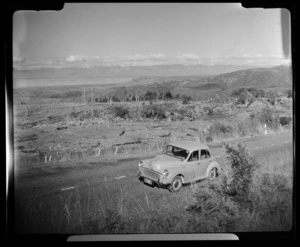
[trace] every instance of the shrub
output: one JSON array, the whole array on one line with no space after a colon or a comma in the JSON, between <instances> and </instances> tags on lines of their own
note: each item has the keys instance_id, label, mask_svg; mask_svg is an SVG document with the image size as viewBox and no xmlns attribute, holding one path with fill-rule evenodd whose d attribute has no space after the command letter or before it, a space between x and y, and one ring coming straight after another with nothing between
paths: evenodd
<instances>
[{"instance_id":1,"label":"shrub","mask_svg":"<svg viewBox=\"0 0 300 247\"><path fill-rule=\"evenodd\" d=\"M232 217L238 214L238 207L230 197L226 195L223 185L224 185L222 180L215 180L215 181L203 183L194 191L193 195L196 200L196 203L187 208L187 211L191 211L199 213L209 217L211 219L214 215L218 214L222 215L222 218L226 217Z\"/></svg>"},{"instance_id":2,"label":"shrub","mask_svg":"<svg viewBox=\"0 0 300 247\"><path fill-rule=\"evenodd\" d=\"M212 135L211 137L210 135L206 137L206 141L207 143L212 142L213 138L212 140Z\"/></svg>"},{"instance_id":3,"label":"shrub","mask_svg":"<svg viewBox=\"0 0 300 247\"><path fill-rule=\"evenodd\" d=\"M255 158L254 158L243 144L239 143L235 145L229 144L224 144L225 149L226 157L229 161L230 169L229 173L224 178L224 185L226 193L232 197L238 203L242 204L248 200L249 196L250 186L254 172L258 167L259 165Z\"/></svg>"},{"instance_id":4,"label":"shrub","mask_svg":"<svg viewBox=\"0 0 300 247\"><path fill-rule=\"evenodd\" d=\"M108 102L108 98L106 97L102 98L101 99L100 97L99 102L106 103Z\"/></svg>"},{"instance_id":5,"label":"shrub","mask_svg":"<svg viewBox=\"0 0 300 247\"><path fill-rule=\"evenodd\" d=\"M144 106L142 109L141 113L141 117L148 118L152 118L157 117L158 119L162 119L166 118L165 112L162 108L157 106L158 105L150 105L148 106Z\"/></svg>"},{"instance_id":6,"label":"shrub","mask_svg":"<svg viewBox=\"0 0 300 247\"><path fill-rule=\"evenodd\" d=\"M224 123L220 122L217 122L213 123L210 127L210 134L219 135L219 134L223 134L228 135L226 134L231 134L233 133L233 129L232 126L227 125Z\"/></svg>"},{"instance_id":7,"label":"shrub","mask_svg":"<svg viewBox=\"0 0 300 247\"><path fill-rule=\"evenodd\" d=\"M240 89L233 90L231 94L232 97L239 97L241 93L246 93L246 89L244 88L238 88Z\"/></svg>"},{"instance_id":8,"label":"shrub","mask_svg":"<svg viewBox=\"0 0 300 247\"><path fill-rule=\"evenodd\" d=\"M248 91L250 93L255 97L258 98L260 95L260 93L258 89L256 88L249 88Z\"/></svg>"},{"instance_id":9,"label":"shrub","mask_svg":"<svg viewBox=\"0 0 300 247\"><path fill-rule=\"evenodd\" d=\"M173 97L171 93L171 91L170 93L169 91L165 93L165 98L168 99L172 99Z\"/></svg>"},{"instance_id":10,"label":"shrub","mask_svg":"<svg viewBox=\"0 0 300 247\"><path fill-rule=\"evenodd\" d=\"M114 106L116 107L112 108L112 111L115 117L118 117L123 118L128 117L129 113L129 110L126 108L122 106Z\"/></svg>"},{"instance_id":11,"label":"shrub","mask_svg":"<svg viewBox=\"0 0 300 247\"><path fill-rule=\"evenodd\" d=\"M181 98L182 96L182 104L186 104L185 105L189 103L189 100L190 102L192 98L191 97L186 95L182 95Z\"/></svg>"},{"instance_id":12,"label":"shrub","mask_svg":"<svg viewBox=\"0 0 300 247\"><path fill-rule=\"evenodd\" d=\"M112 96L112 102L120 102L120 99L118 97L114 96Z\"/></svg>"},{"instance_id":13,"label":"shrub","mask_svg":"<svg viewBox=\"0 0 300 247\"><path fill-rule=\"evenodd\" d=\"M246 92L241 92L239 95L239 97L237 101L236 100L236 104L245 104L247 100L248 97Z\"/></svg>"},{"instance_id":14,"label":"shrub","mask_svg":"<svg viewBox=\"0 0 300 247\"><path fill-rule=\"evenodd\" d=\"M259 120L262 124L266 124L269 128L276 129L279 127L279 118L277 114L275 114L271 108L267 106L268 107L264 107L259 114Z\"/></svg>"},{"instance_id":15,"label":"shrub","mask_svg":"<svg viewBox=\"0 0 300 247\"><path fill-rule=\"evenodd\" d=\"M274 105L277 97L277 93L273 91L268 91L266 95L267 95L268 102L272 103L270 104L273 105Z\"/></svg>"},{"instance_id":16,"label":"shrub","mask_svg":"<svg viewBox=\"0 0 300 247\"><path fill-rule=\"evenodd\" d=\"M182 101L182 104L187 105L185 104L189 104L189 100L186 98L185 97Z\"/></svg>"},{"instance_id":17,"label":"shrub","mask_svg":"<svg viewBox=\"0 0 300 247\"><path fill-rule=\"evenodd\" d=\"M212 111L214 110L210 109L207 111L207 115L210 116L212 116L214 112Z\"/></svg>"},{"instance_id":18,"label":"shrub","mask_svg":"<svg viewBox=\"0 0 300 247\"><path fill-rule=\"evenodd\" d=\"M280 124L283 126L290 124L290 123L292 119L291 117L280 117L279 120Z\"/></svg>"},{"instance_id":19,"label":"shrub","mask_svg":"<svg viewBox=\"0 0 300 247\"><path fill-rule=\"evenodd\" d=\"M157 98L157 94L158 93L154 92L147 91L145 95L144 94L144 99L147 100L155 100Z\"/></svg>"}]
</instances>

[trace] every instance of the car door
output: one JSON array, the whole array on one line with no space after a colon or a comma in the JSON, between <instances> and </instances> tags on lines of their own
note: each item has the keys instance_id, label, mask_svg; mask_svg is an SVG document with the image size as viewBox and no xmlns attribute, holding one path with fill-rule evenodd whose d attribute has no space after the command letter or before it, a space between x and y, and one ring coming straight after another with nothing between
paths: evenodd
<instances>
[{"instance_id":1,"label":"car door","mask_svg":"<svg viewBox=\"0 0 300 247\"><path fill-rule=\"evenodd\" d=\"M201 149L200 152L200 156L199 165L197 167L197 173L196 180L201 179L206 177L207 173L207 169L211 160L211 155L209 151L210 150L205 149Z\"/></svg>"},{"instance_id":2,"label":"car door","mask_svg":"<svg viewBox=\"0 0 300 247\"><path fill-rule=\"evenodd\" d=\"M192 152L191 153L187 160L186 165L186 175L185 175L187 182L191 182L195 180L196 180L197 176L198 176L199 162L199 150L196 150Z\"/></svg>"}]
</instances>

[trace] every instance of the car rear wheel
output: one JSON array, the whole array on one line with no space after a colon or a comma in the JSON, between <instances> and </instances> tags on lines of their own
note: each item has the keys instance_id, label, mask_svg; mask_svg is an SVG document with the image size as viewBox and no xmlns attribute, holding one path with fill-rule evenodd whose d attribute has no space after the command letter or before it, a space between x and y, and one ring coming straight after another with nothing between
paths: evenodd
<instances>
[{"instance_id":1,"label":"car rear wheel","mask_svg":"<svg viewBox=\"0 0 300 247\"><path fill-rule=\"evenodd\" d=\"M210 179L208 180L212 180L211 181L215 179L217 175L217 170L218 169L214 168L209 172L208 178Z\"/></svg>"},{"instance_id":2,"label":"car rear wheel","mask_svg":"<svg viewBox=\"0 0 300 247\"><path fill-rule=\"evenodd\" d=\"M181 188L183 184L182 185L182 180L181 176L177 176L172 180L171 185L167 188L172 192L178 192Z\"/></svg>"}]
</instances>

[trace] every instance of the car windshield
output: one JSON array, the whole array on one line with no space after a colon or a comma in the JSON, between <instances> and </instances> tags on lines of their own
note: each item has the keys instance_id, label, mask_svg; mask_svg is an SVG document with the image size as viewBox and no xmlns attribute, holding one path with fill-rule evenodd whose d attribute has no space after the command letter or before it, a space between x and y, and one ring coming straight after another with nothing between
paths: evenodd
<instances>
[{"instance_id":1,"label":"car windshield","mask_svg":"<svg viewBox=\"0 0 300 247\"><path fill-rule=\"evenodd\" d=\"M170 156L175 157L181 160L185 160L188 157L189 151L182 148L176 147L177 146L167 145L165 149L164 149L162 153Z\"/></svg>"}]
</instances>

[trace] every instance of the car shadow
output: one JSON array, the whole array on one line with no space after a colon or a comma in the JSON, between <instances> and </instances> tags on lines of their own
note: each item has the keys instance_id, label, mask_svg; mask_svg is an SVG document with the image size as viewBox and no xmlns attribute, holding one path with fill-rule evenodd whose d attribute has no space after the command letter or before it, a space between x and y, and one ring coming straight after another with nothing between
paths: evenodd
<instances>
[{"instance_id":1,"label":"car shadow","mask_svg":"<svg viewBox=\"0 0 300 247\"><path fill-rule=\"evenodd\" d=\"M202 178L204 179L197 180L192 182L186 183L183 184L183 187L191 186L193 184L198 184L203 182L207 180L207 178Z\"/></svg>"}]
</instances>

